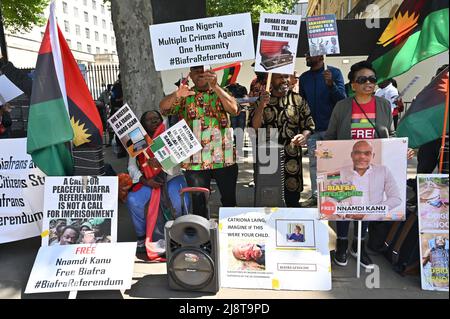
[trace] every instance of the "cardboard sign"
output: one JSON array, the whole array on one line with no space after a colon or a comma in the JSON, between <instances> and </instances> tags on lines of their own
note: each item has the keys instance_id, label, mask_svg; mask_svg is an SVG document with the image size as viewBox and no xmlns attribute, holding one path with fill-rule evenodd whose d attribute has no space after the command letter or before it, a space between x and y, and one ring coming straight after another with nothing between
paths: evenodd
<instances>
[{"instance_id":1,"label":"cardboard sign","mask_svg":"<svg viewBox=\"0 0 450 319\"><path fill-rule=\"evenodd\" d=\"M154 139L151 149L157 159L165 170L168 170L187 159L201 150L202 146L193 133L184 119L183 119Z\"/></svg>"},{"instance_id":2,"label":"cardboard sign","mask_svg":"<svg viewBox=\"0 0 450 319\"><path fill-rule=\"evenodd\" d=\"M117 221L118 191L118 180L117 176L111 177L88 177L75 176L71 177L47 177L45 187L44 218L42 240L42 246L52 246L82 244L109 243L117 241Z\"/></svg>"},{"instance_id":3,"label":"cardboard sign","mask_svg":"<svg viewBox=\"0 0 450 319\"><path fill-rule=\"evenodd\" d=\"M254 51L252 25L251 20L250 13L223 16L169 23L153 25L149 27L154 58L155 68L158 71L182 68L199 65L206 65L241 61L254 59Z\"/></svg>"},{"instance_id":4,"label":"cardboard sign","mask_svg":"<svg viewBox=\"0 0 450 319\"><path fill-rule=\"evenodd\" d=\"M421 267L421 282L423 290L449 291L449 187L449 176L440 174L418 174L417 179L418 206L420 245Z\"/></svg>"},{"instance_id":5,"label":"cardboard sign","mask_svg":"<svg viewBox=\"0 0 450 319\"><path fill-rule=\"evenodd\" d=\"M331 268L328 244L328 233L327 222L317 220L317 209L268 208L221 208L219 214L219 236L221 265L220 269L221 287L240 288L294 290L331 290Z\"/></svg>"},{"instance_id":6,"label":"cardboard sign","mask_svg":"<svg viewBox=\"0 0 450 319\"><path fill-rule=\"evenodd\" d=\"M309 50L310 56L314 56L335 54L339 54L340 50L338 33L336 20L336 16L333 14L327 14L329 15L324 15L308 17L306 19L307 32L308 36Z\"/></svg>"},{"instance_id":7,"label":"cardboard sign","mask_svg":"<svg viewBox=\"0 0 450 319\"><path fill-rule=\"evenodd\" d=\"M287 74L293 74L294 72L296 55L300 30L301 19L301 15L268 14L266 13L261 13L258 35L256 58L255 59L255 72L273 72Z\"/></svg>"},{"instance_id":8,"label":"cardboard sign","mask_svg":"<svg viewBox=\"0 0 450 319\"><path fill-rule=\"evenodd\" d=\"M125 104L115 113L108 119L108 122L113 129L115 133L119 138L122 144L131 157L135 157L149 147L152 141L150 137L136 116L131 109L128 104Z\"/></svg>"},{"instance_id":9,"label":"cardboard sign","mask_svg":"<svg viewBox=\"0 0 450 319\"><path fill-rule=\"evenodd\" d=\"M45 174L36 167L30 156L26 152L27 138L19 138L17 139L0 139L0 243L5 243L37 236L41 233L42 229L43 209Z\"/></svg>"},{"instance_id":10,"label":"cardboard sign","mask_svg":"<svg viewBox=\"0 0 450 319\"><path fill-rule=\"evenodd\" d=\"M133 272L136 243L117 243L115 244L75 245L65 246L41 247L36 258L31 274L26 287L25 293L42 293L46 292L94 290L113 290L130 289Z\"/></svg>"},{"instance_id":11,"label":"cardboard sign","mask_svg":"<svg viewBox=\"0 0 450 319\"><path fill-rule=\"evenodd\" d=\"M394 138L390 139L355 140L337 141L317 141L317 180L319 201L318 205L321 219L334 220L405 220L407 157L407 139Z\"/></svg>"}]
</instances>

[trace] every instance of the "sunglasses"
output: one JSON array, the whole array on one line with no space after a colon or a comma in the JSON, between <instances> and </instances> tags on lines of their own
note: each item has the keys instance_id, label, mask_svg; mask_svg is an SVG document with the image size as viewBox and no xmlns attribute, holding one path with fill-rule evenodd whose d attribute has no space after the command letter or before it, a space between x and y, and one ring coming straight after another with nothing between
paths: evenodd
<instances>
[{"instance_id":1,"label":"sunglasses","mask_svg":"<svg viewBox=\"0 0 450 319\"><path fill-rule=\"evenodd\" d=\"M368 81L373 84L375 84L377 82L377 78L374 76L360 76L355 79L356 84L357 83L360 84L364 84Z\"/></svg>"}]
</instances>

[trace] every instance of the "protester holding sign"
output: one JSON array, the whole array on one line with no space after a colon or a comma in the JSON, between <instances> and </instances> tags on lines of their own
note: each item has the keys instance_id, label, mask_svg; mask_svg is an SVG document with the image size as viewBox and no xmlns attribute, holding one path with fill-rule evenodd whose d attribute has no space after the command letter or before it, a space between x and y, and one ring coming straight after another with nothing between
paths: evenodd
<instances>
[{"instance_id":1,"label":"protester holding sign","mask_svg":"<svg viewBox=\"0 0 450 319\"><path fill-rule=\"evenodd\" d=\"M203 146L203 150L193 155L180 166L185 169L185 175L188 186L210 188L211 179L215 179L220 190L222 205L226 207L236 206L236 188L238 169L235 159L235 150L233 144L233 136L228 115L236 115L238 111L237 101L217 84L217 75L211 70L204 71L203 66L195 66L190 68L190 77L194 83L194 87L190 88L183 84L174 92L163 99L160 104L160 108L163 114L178 115L180 120L184 118ZM209 219L209 214L203 194L192 194L194 213Z\"/></svg>"},{"instance_id":2,"label":"protester holding sign","mask_svg":"<svg viewBox=\"0 0 450 319\"><path fill-rule=\"evenodd\" d=\"M371 139L376 138L386 138L393 135L393 121L390 103L386 99L374 96L375 87L377 82L376 73L371 64L366 61L362 61L353 65L349 73L348 77L355 95L353 98L347 98L337 103L332 113L329 124L328 129L325 134L325 140ZM347 265L348 234L350 221L341 221L337 223L337 237L336 250L334 258L335 263L341 266ZM368 230L368 222L363 222L362 225L361 265L366 268L373 268L373 264L365 249L364 241ZM355 233L352 246L352 255L356 256L357 241L356 240L358 227L354 227ZM414 153L408 150L408 158L412 157Z\"/></svg>"},{"instance_id":3,"label":"protester holding sign","mask_svg":"<svg viewBox=\"0 0 450 319\"><path fill-rule=\"evenodd\" d=\"M302 157L301 146L306 144L308 138L314 129L314 122L309 109L307 101L297 94L289 90L289 74L273 74L272 79L272 89L270 94L264 93L261 97L257 107L252 114L252 125L255 129L264 128L275 128L279 130L278 143L284 146L285 152L285 199L287 207L299 207L300 194L303 190ZM268 129L266 133L268 138L270 133Z\"/></svg>"},{"instance_id":4,"label":"protester holding sign","mask_svg":"<svg viewBox=\"0 0 450 319\"><path fill-rule=\"evenodd\" d=\"M166 221L175 217L175 211L177 216L181 215L182 210L179 192L181 188L186 187L186 181L182 175L169 175L162 171L161 167L149 149L146 149L147 157L144 153L140 153L136 158L129 157L128 171L135 185L128 194L126 204L129 210L135 229L138 240L137 248L143 250L145 246L145 240L147 236L152 243L164 238L164 226ZM163 132L165 128L161 114L156 111L146 111L141 118L141 123L148 134L154 138ZM149 202L148 215L145 208Z\"/></svg>"},{"instance_id":5,"label":"protester holding sign","mask_svg":"<svg viewBox=\"0 0 450 319\"><path fill-rule=\"evenodd\" d=\"M8 138L10 134L10 129L12 124L12 120L10 115L11 107L7 102L5 105L0 105L0 139L3 138Z\"/></svg>"},{"instance_id":6,"label":"protester holding sign","mask_svg":"<svg viewBox=\"0 0 450 319\"><path fill-rule=\"evenodd\" d=\"M341 71L337 68L328 65L325 69L324 56L311 56L307 54L306 59L306 63L310 70L303 73L299 79L300 93L307 101L316 126L316 130L311 136L308 141L308 152L312 194L309 199L301 203L302 207L317 207L317 185L316 181L317 173L317 162L314 155L317 141L322 140L328 125L332 111L336 103L346 97L343 77Z\"/></svg>"}]
</instances>

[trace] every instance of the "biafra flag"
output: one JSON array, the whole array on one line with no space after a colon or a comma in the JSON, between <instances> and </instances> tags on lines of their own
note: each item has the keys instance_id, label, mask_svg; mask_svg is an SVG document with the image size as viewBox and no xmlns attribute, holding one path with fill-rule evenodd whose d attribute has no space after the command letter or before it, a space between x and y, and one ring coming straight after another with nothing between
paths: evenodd
<instances>
[{"instance_id":1,"label":"biafra flag","mask_svg":"<svg viewBox=\"0 0 450 319\"><path fill-rule=\"evenodd\" d=\"M449 72L448 67L435 77L430 84L421 91L412 104L400 122L397 131L397 136L402 137L408 137L409 141L409 147L416 148L424 144L439 138L442 136L443 130L446 96L448 88ZM447 134L448 132L448 124L447 126Z\"/></svg>"},{"instance_id":2,"label":"biafra flag","mask_svg":"<svg viewBox=\"0 0 450 319\"><path fill-rule=\"evenodd\" d=\"M234 63L227 66L228 67L224 69L222 80L220 85L221 87L225 87L236 82L239 73L241 68L241 64L239 61L238 63Z\"/></svg>"},{"instance_id":3,"label":"biafra flag","mask_svg":"<svg viewBox=\"0 0 450 319\"><path fill-rule=\"evenodd\" d=\"M416 64L426 59L445 51L449 49L449 0L405 0L399 8L382 34L368 60L373 66L377 72L378 83L404 73L410 69Z\"/></svg>"}]
</instances>

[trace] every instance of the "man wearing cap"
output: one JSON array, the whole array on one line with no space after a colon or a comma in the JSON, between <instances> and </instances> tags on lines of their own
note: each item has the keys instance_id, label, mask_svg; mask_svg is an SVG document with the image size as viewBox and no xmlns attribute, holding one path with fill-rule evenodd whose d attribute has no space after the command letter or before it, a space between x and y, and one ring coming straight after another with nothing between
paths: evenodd
<instances>
[{"instance_id":1,"label":"man wearing cap","mask_svg":"<svg viewBox=\"0 0 450 319\"><path fill-rule=\"evenodd\" d=\"M316 180L317 174L317 164L315 154L316 142L323 139L335 104L346 97L343 75L339 69L328 65L325 68L324 60L324 56L311 56L307 53L306 58L306 63L310 70L303 73L299 79L299 83L300 95L307 100L316 128L315 132L310 137L308 141L308 151L311 183L312 195L309 199L301 203L301 207L317 207L317 184Z\"/></svg>"},{"instance_id":2,"label":"man wearing cap","mask_svg":"<svg viewBox=\"0 0 450 319\"><path fill-rule=\"evenodd\" d=\"M224 90L220 86L217 82L217 75L211 70L204 70L203 66L195 66L190 68L190 76L195 86L191 88L182 83L176 91L162 99L160 103L160 109L163 115L178 115L180 120L185 120L201 143L203 149L182 163L181 167L185 170L184 174L189 187L199 187L210 188L211 179L215 179L221 194L222 207L236 207L236 187L238 171L238 167L235 161L235 150L233 144L233 136L228 114L235 116L238 112L238 108L236 100ZM209 214L203 194L192 194L194 213L209 219Z\"/></svg>"}]
</instances>

